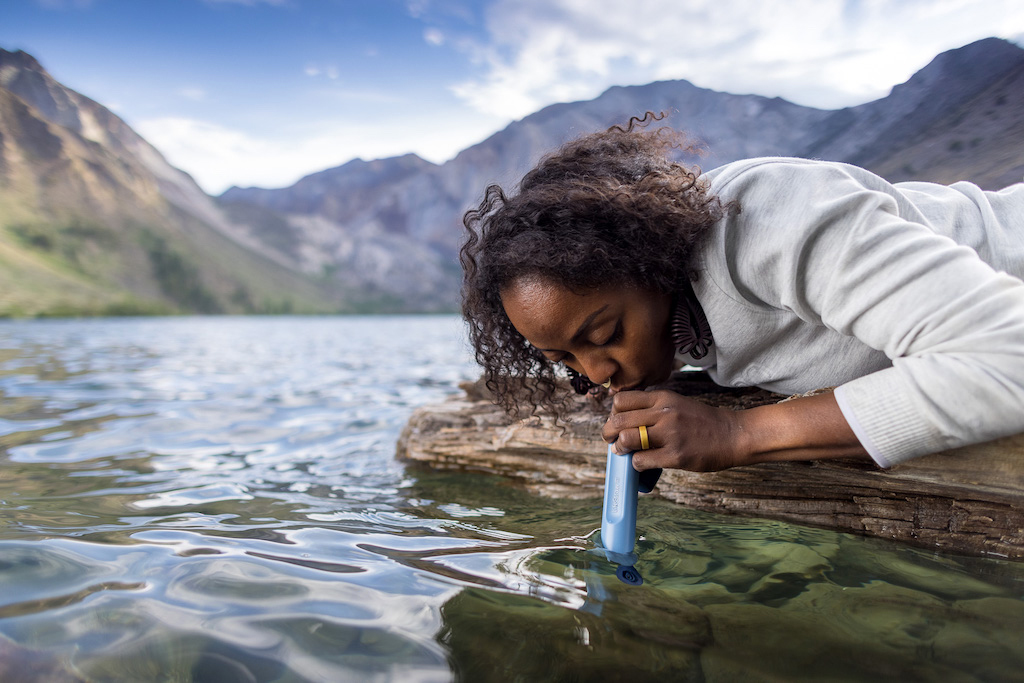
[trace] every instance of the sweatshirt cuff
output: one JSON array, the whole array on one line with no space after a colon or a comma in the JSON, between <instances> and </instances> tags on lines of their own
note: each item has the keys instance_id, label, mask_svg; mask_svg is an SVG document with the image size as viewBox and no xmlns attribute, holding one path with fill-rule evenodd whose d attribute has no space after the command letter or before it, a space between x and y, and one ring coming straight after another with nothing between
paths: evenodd
<instances>
[{"instance_id":1,"label":"sweatshirt cuff","mask_svg":"<svg viewBox=\"0 0 1024 683\"><path fill-rule=\"evenodd\" d=\"M839 387L835 391L836 399L841 411L857 437L874 461L882 467L887 468L919 456L943 450L950 447L936 430L923 418L921 410L907 394L907 389L898 369L893 367L858 378Z\"/></svg>"},{"instance_id":2,"label":"sweatshirt cuff","mask_svg":"<svg viewBox=\"0 0 1024 683\"><path fill-rule=\"evenodd\" d=\"M837 387L834 391L834 396L844 417L861 444L876 464L883 468L888 468L893 466L879 450L864 427L857 418L856 413L846 399L845 385Z\"/></svg>"}]
</instances>

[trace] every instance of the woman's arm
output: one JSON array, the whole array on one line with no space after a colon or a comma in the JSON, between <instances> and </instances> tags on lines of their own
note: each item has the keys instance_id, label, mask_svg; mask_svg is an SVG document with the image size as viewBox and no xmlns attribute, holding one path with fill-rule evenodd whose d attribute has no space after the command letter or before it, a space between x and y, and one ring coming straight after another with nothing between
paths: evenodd
<instances>
[{"instance_id":1,"label":"woman's arm","mask_svg":"<svg viewBox=\"0 0 1024 683\"><path fill-rule=\"evenodd\" d=\"M800 321L858 341L887 355L893 366L843 381L834 398L864 448L880 464L887 467L914 457L1024 431L1024 283L1020 279L1024 262L1024 197L1020 192L1001 194L999 214L980 193L955 211L949 206L928 205L931 219L916 208L926 205L926 185L909 194L862 170L843 165L795 161L763 164L717 184L737 199L744 210L726 223L700 277L723 288L756 319L780 311ZM1002 253L1000 262L1017 276L996 271L956 237L974 245L979 235L992 238L986 249ZM785 347L790 359L801 357L799 347ZM753 338L742 343L765 343Z\"/></svg>"},{"instance_id":2,"label":"woman's arm","mask_svg":"<svg viewBox=\"0 0 1024 683\"><path fill-rule=\"evenodd\" d=\"M1024 209L1020 192L1000 196L1000 214L979 191L970 200L930 206L930 219L916 208L932 190L922 186L907 194L864 171L841 165L792 160L761 160L729 171L713 181L725 200L737 200L743 210L724 221L704 251L699 275L755 321L780 313L883 352L893 365L846 381L833 394L740 412L708 408L681 397L659 392L620 394L604 434L622 450L639 448L639 424L648 425L652 448L636 460L638 467L669 466L706 471L766 460L801 460L867 453L885 467L921 455L1024 431L1024 284L1021 280L1024 239L1020 238ZM984 244L988 253L1001 253L999 263L1017 276L1000 273L952 237L964 238L965 244ZM769 343L760 338L739 339L736 325L722 339L720 350ZM799 371L800 348L782 341L780 353L790 362L786 372ZM760 363L771 363L771 354L763 354ZM717 338L713 312L707 312Z\"/></svg>"},{"instance_id":3,"label":"woman's arm","mask_svg":"<svg viewBox=\"0 0 1024 683\"><path fill-rule=\"evenodd\" d=\"M614 396L612 414L603 431L603 437L621 453L634 451L633 462L636 469L677 468L695 471L712 471L762 462L823 459L842 457L868 457L866 452L843 416L833 394L828 393L740 411L711 407L669 391L624 392ZM650 449L641 451L640 425L646 426Z\"/></svg>"}]
</instances>

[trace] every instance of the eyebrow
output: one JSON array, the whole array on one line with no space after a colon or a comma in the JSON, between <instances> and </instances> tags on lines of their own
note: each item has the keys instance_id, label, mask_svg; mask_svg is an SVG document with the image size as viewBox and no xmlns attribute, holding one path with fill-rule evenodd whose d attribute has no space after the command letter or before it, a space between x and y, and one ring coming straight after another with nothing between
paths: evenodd
<instances>
[{"instance_id":1,"label":"eyebrow","mask_svg":"<svg viewBox=\"0 0 1024 683\"><path fill-rule=\"evenodd\" d=\"M599 315L605 311L603 310L609 306L605 304L599 308L585 318L583 323L581 323L579 328L575 332L569 340L569 344L575 344L587 333L587 329L594 323L594 319ZM561 349L547 348L537 349L543 351L556 352Z\"/></svg>"},{"instance_id":2,"label":"eyebrow","mask_svg":"<svg viewBox=\"0 0 1024 683\"><path fill-rule=\"evenodd\" d=\"M583 337L587 330L596 318L608 308L608 304L606 304L589 315L581 324L570 340L572 343L576 343Z\"/></svg>"}]
</instances>

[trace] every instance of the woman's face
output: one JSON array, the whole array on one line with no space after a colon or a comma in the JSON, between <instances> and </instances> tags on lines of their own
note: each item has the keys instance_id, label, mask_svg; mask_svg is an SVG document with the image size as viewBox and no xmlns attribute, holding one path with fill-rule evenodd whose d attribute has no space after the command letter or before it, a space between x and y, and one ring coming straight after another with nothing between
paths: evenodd
<instances>
[{"instance_id":1,"label":"woman's face","mask_svg":"<svg viewBox=\"0 0 1024 683\"><path fill-rule=\"evenodd\" d=\"M529 277L518 279L502 290L501 297L505 312L515 328L551 361L563 363L599 385L611 381L612 392L643 388L666 381L673 370L674 351L670 338L671 296L628 287L613 286L575 292L549 279Z\"/></svg>"}]
</instances>

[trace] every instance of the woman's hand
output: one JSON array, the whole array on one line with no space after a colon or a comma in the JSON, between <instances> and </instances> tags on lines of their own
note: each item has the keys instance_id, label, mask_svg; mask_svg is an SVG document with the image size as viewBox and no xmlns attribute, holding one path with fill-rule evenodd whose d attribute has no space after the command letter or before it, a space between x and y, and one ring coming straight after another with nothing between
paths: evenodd
<instances>
[{"instance_id":1,"label":"woman's hand","mask_svg":"<svg viewBox=\"0 0 1024 683\"><path fill-rule=\"evenodd\" d=\"M614 395L611 416L604 426L602 435L606 442L615 444L615 451L621 453L634 452L633 460L635 468L641 471L654 468L677 468L701 472L718 470L743 464L738 445L736 411L708 406L670 391L628 391ZM641 425L646 426L650 449L641 451L641 439L639 429Z\"/></svg>"},{"instance_id":2,"label":"woman's hand","mask_svg":"<svg viewBox=\"0 0 1024 683\"><path fill-rule=\"evenodd\" d=\"M866 457L866 453L843 416L833 395L829 393L741 411L708 406L670 391L622 391L613 397L612 413L601 433L606 442L615 444L615 450L621 453L634 452L633 465L638 470L657 468L676 468L699 472L714 471L758 462L859 456ZM641 450L640 425L647 428L649 449Z\"/></svg>"}]
</instances>

